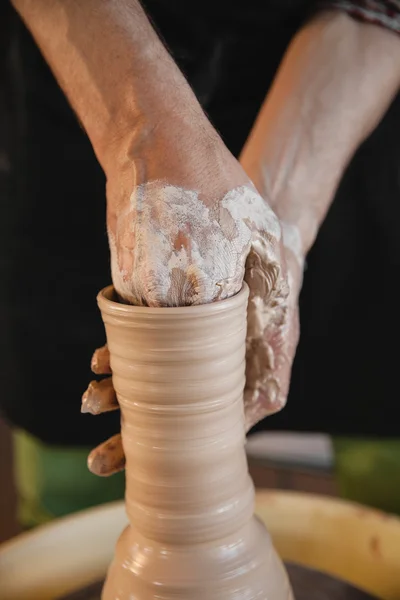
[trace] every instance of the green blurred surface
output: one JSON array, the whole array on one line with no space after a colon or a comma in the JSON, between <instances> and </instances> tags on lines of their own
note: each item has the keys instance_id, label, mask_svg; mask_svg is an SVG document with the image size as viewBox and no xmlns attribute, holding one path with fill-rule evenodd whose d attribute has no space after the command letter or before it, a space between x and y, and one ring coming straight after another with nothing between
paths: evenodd
<instances>
[{"instance_id":1,"label":"green blurred surface","mask_svg":"<svg viewBox=\"0 0 400 600\"><path fill-rule=\"evenodd\" d=\"M83 509L123 498L125 485L124 473L119 473L109 478L101 478L89 473L87 466L87 457L91 448L66 448L46 445L23 431L16 431L14 435L14 453L15 475L19 506L18 511L20 523L26 529ZM400 514L400 441L396 439L384 440L340 438L333 438L336 475L340 494L343 498L354 501L392 513Z\"/></svg>"},{"instance_id":2,"label":"green blurred surface","mask_svg":"<svg viewBox=\"0 0 400 600\"><path fill-rule=\"evenodd\" d=\"M118 473L109 478L98 477L89 472L87 465L87 457L91 448L66 448L47 445L22 431L16 431L14 435L14 449L15 475L18 498L18 513L20 522L23 527L29 528L68 514L100 504L123 498L125 485L124 473Z\"/></svg>"},{"instance_id":3,"label":"green blurred surface","mask_svg":"<svg viewBox=\"0 0 400 600\"><path fill-rule=\"evenodd\" d=\"M343 498L355 501L391 513L400 514L400 439L362 439L334 438L333 443L337 478L340 494Z\"/></svg>"}]
</instances>

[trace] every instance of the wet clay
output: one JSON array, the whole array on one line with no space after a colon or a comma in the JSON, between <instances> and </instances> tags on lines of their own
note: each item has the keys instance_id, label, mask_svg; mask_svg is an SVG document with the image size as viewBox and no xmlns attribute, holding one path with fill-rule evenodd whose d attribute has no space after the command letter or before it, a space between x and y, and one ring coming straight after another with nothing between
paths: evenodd
<instances>
[{"instance_id":1,"label":"wet clay","mask_svg":"<svg viewBox=\"0 0 400 600\"><path fill-rule=\"evenodd\" d=\"M100 292L98 300L105 325L114 385L121 411L122 423L121 435L126 461L126 508L130 523L119 539L102 595L103 600L222 600L226 599L289 600L292 595L285 570L273 547L268 533L260 521L254 517L254 488L248 472L244 447L245 437L243 394L245 379L245 349L248 290L246 285L239 294L223 301L201 306L166 308L139 307L117 303L112 286Z\"/></svg>"}]
</instances>

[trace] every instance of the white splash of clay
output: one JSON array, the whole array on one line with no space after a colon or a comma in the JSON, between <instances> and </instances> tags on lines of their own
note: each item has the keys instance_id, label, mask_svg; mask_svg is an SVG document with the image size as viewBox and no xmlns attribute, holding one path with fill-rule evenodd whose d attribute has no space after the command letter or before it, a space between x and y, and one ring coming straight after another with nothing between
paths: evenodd
<instances>
[{"instance_id":1,"label":"white splash of clay","mask_svg":"<svg viewBox=\"0 0 400 600\"><path fill-rule=\"evenodd\" d=\"M247 186L234 189L226 194L222 200L210 206L204 205L197 192L154 181L137 187L131 195L129 206L118 218L116 236L109 234L112 259L112 274L115 287L122 299L133 304L155 306L176 306L202 304L225 298L239 291L243 280L246 257L249 253L253 230L266 231L271 238L280 239L281 231L277 217L255 189Z\"/></svg>"}]
</instances>

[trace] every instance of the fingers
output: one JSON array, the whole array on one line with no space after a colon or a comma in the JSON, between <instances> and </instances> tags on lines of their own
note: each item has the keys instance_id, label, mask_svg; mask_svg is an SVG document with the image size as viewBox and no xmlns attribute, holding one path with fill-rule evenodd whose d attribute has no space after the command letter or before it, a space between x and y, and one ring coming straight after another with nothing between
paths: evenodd
<instances>
[{"instance_id":1,"label":"fingers","mask_svg":"<svg viewBox=\"0 0 400 600\"><path fill-rule=\"evenodd\" d=\"M260 420L281 410L285 405L289 389L292 363L295 353L299 335L298 313L297 308L290 305L287 315L287 322L285 327L278 330L278 335L258 341L258 353L254 353L254 345L247 354L246 375L246 386L244 394L245 426L247 432ZM264 352L260 351L264 348Z\"/></svg>"},{"instance_id":2,"label":"fingers","mask_svg":"<svg viewBox=\"0 0 400 600\"><path fill-rule=\"evenodd\" d=\"M122 444L121 434L117 434L98 446L89 454L88 461L88 469L94 474L99 476L106 477L123 470L125 467L125 457Z\"/></svg>"},{"instance_id":3,"label":"fingers","mask_svg":"<svg viewBox=\"0 0 400 600\"><path fill-rule=\"evenodd\" d=\"M272 377L261 383L257 389L252 389L246 388L244 394L245 431L246 433L255 425L264 418L273 414L282 409L285 403L285 396L281 393L281 389L280 385L276 379Z\"/></svg>"},{"instance_id":4,"label":"fingers","mask_svg":"<svg viewBox=\"0 0 400 600\"><path fill-rule=\"evenodd\" d=\"M88 461L88 467L91 472L96 475L106 477L125 469L125 457L122 444L121 434L117 434L98 446L89 454ZM95 415L119 409L119 407L111 376L99 381L92 381L83 395L82 399L81 412ZM100 375L111 374L110 361L110 357L107 345L95 350L91 363L91 368L94 373Z\"/></svg>"},{"instance_id":5,"label":"fingers","mask_svg":"<svg viewBox=\"0 0 400 600\"><path fill-rule=\"evenodd\" d=\"M119 407L115 391L112 382L112 377L97 381L92 381L82 397L81 412L96 415L118 409Z\"/></svg>"},{"instance_id":6,"label":"fingers","mask_svg":"<svg viewBox=\"0 0 400 600\"><path fill-rule=\"evenodd\" d=\"M282 244L268 244L267 237L262 245L261 240L256 240L248 257L245 277L250 289L250 295L248 307L248 324L246 348L246 386L244 394L245 424L247 431L263 418L281 410L285 405L289 387L292 363L294 356L298 337L297 302L298 278L294 278L287 269L286 255ZM293 259L295 267L299 271L298 262Z\"/></svg>"},{"instance_id":7,"label":"fingers","mask_svg":"<svg viewBox=\"0 0 400 600\"><path fill-rule=\"evenodd\" d=\"M110 361L110 356L109 351L107 345L105 345L94 352L91 363L91 368L92 372L96 374L101 375L111 374Z\"/></svg>"}]
</instances>

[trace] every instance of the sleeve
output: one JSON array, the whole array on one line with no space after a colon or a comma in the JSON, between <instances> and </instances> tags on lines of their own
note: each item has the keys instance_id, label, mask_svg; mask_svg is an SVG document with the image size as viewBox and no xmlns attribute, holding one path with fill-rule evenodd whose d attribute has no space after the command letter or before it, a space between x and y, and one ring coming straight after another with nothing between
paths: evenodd
<instances>
[{"instance_id":1,"label":"sleeve","mask_svg":"<svg viewBox=\"0 0 400 600\"><path fill-rule=\"evenodd\" d=\"M325 8L334 8L346 12L353 17L359 20L370 23L379 25L400 34L400 0L329 0L322 3Z\"/></svg>"}]
</instances>

